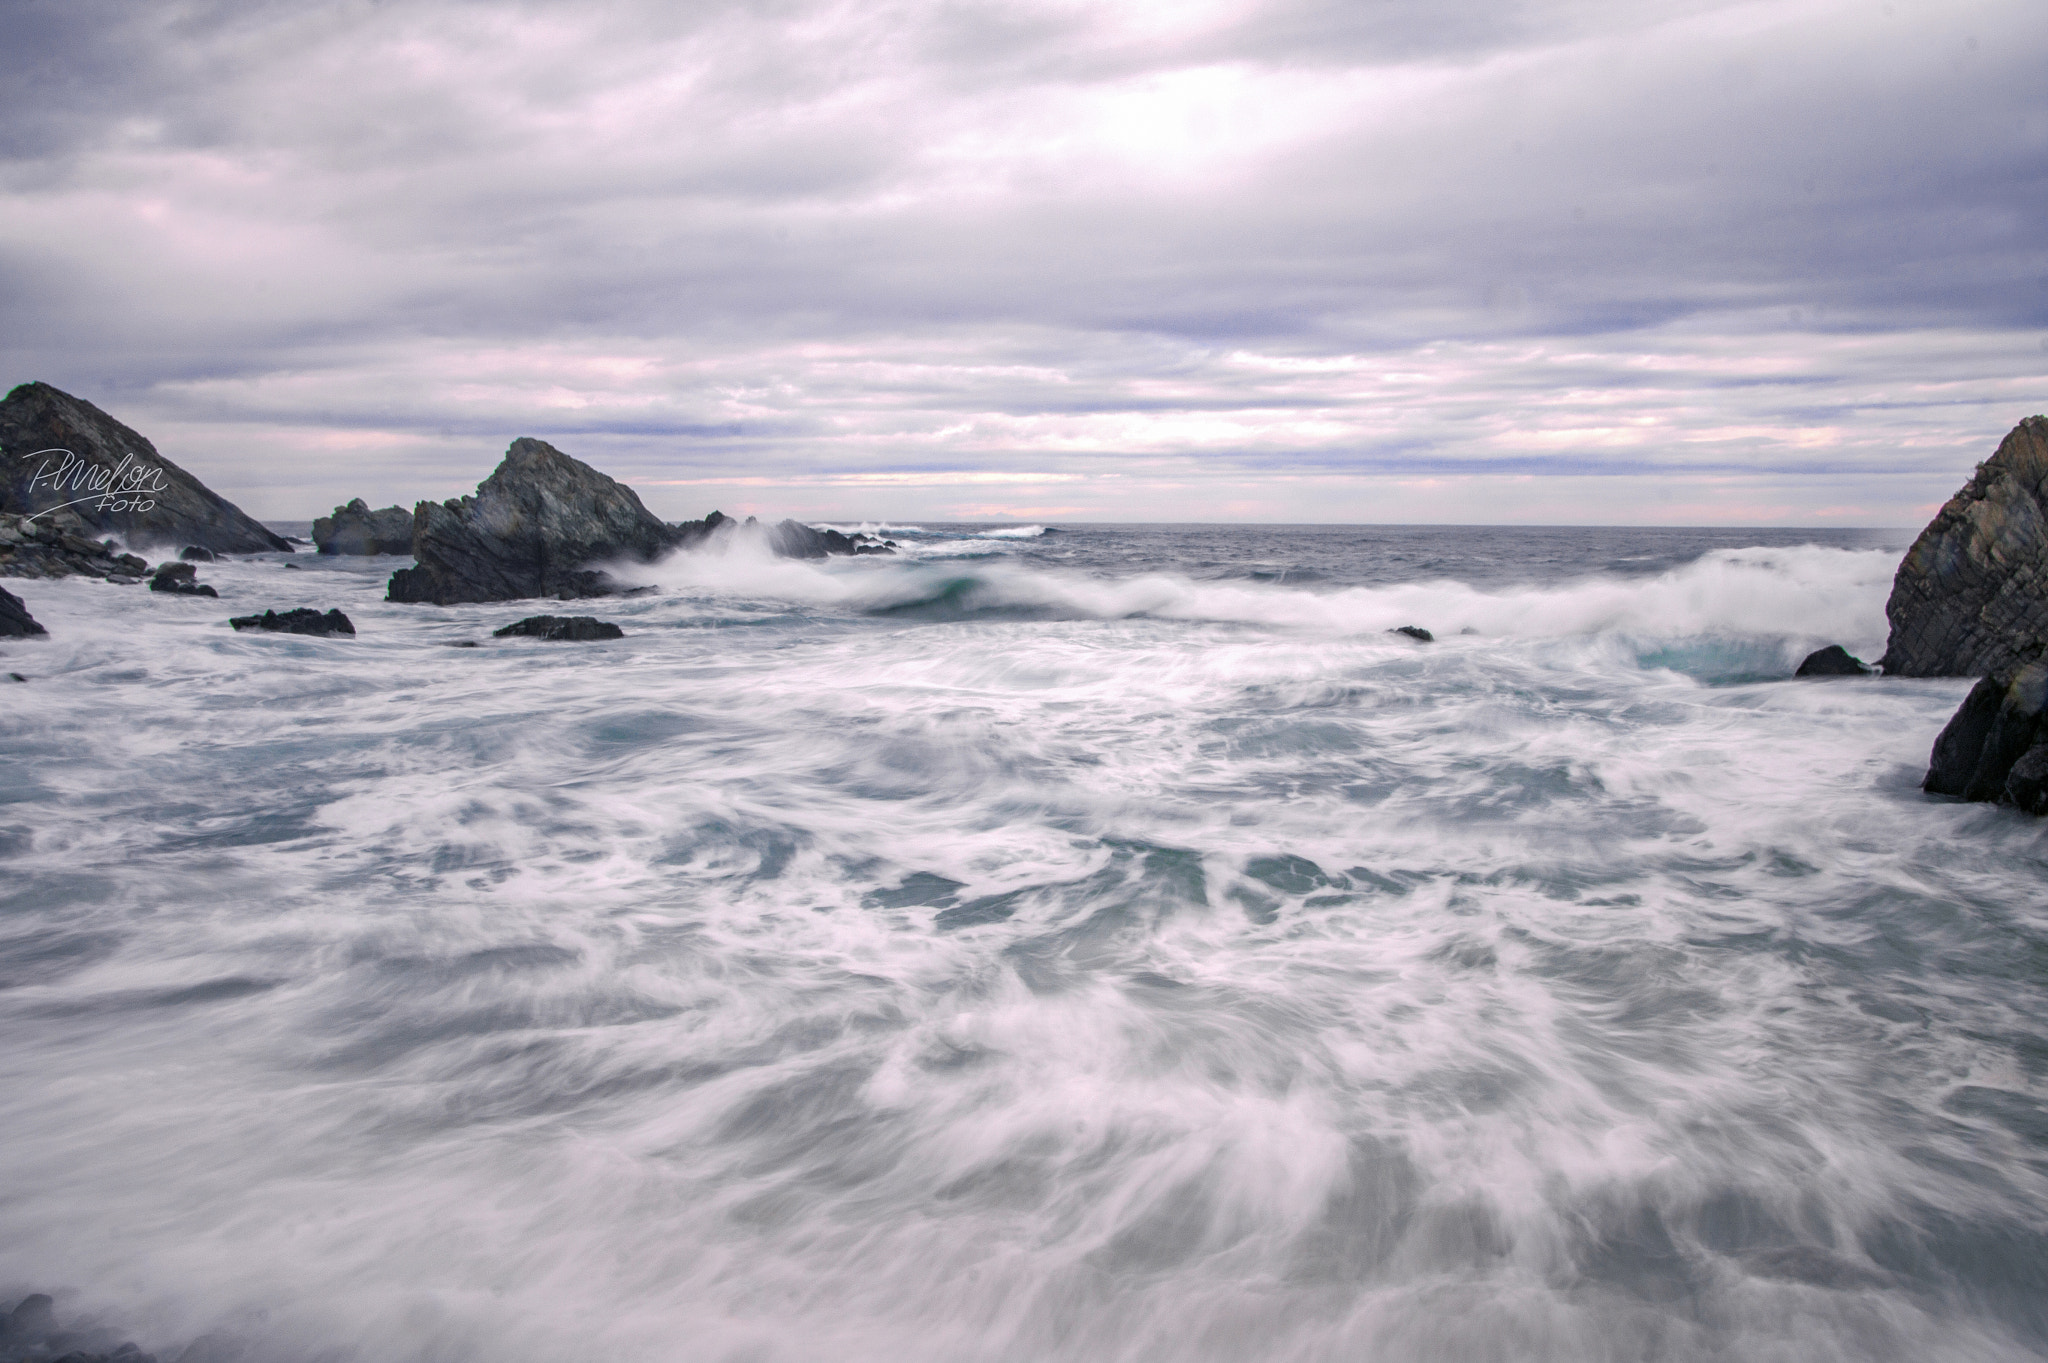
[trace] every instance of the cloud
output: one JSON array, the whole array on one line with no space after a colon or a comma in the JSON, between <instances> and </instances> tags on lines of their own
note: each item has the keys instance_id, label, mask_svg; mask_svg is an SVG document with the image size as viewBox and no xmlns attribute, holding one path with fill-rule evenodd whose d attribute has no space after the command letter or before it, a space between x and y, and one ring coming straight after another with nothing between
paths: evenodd
<instances>
[{"instance_id":1,"label":"cloud","mask_svg":"<svg viewBox=\"0 0 2048 1363\"><path fill-rule=\"evenodd\" d=\"M1676 4L968 3L566 4L119 4L25 5L6 69L20 112L0 143L0 265L11 381L40 377L102 402L262 514L307 516L344 496L448 496L473 484L514 434L539 433L653 488L747 478L800 514L927 515L970 482L979 506L1026 473L1087 480L1101 517L1199 517L1204 505L1270 504L1287 519L1380 506L1374 480L1411 474L1489 479L1484 519L1559 516L1554 490L1605 478L1600 504L1651 516L1678 479L1688 506L1868 507L1887 520L1946 494L2016 418L2041 408L2048 320L2048 117L2035 93L2046 40L2028 4ZM1778 480L1775 502L1711 479Z\"/></svg>"}]
</instances>

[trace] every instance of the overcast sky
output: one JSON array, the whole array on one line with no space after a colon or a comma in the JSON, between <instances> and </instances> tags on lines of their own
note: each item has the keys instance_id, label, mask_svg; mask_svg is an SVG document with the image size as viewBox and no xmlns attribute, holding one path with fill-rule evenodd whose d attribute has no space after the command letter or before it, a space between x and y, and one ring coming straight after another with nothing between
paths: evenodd
<instances>
[{"instance_id":1,"label":"overcast sky","mask_svg":"<svg viewBox=\"0 0 2048 1363\"><path fill-rule=\"evenodd\" d=\"M907 0L594 3L8 0L0 72L0 275L6 384L39 378L100 404L257 516L307 519L348 496L403 502L468 492L518 435L536 435L625 480L670 519L721 510L818 518L1919 524L2048 390L2048 4L1959 0Z\"/></svg>"}]
</instances>

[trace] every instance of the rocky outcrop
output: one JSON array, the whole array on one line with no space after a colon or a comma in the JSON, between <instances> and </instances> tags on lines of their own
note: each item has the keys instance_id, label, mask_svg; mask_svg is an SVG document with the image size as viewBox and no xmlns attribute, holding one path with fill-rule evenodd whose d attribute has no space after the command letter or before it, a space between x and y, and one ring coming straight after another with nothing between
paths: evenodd
<instances>
[{"instance_id":1,"label":"rocky outcrop","mask_svg":"<svg viewBox=\"0 0 2048 1363\"><path fill-rule=\"evenodd\" d=\"M115 550L111 543L92 540L84 523L67 509L30 519L25 515L0 513L0 576L38 578L53 578L80 575L126 584L139 583L148 566L143 558Z\"/></svg>"},{"instance_id":2,"label":"rocky outcrop","mask_svg":"<svg viewBox=\"0 0 2048 1363\"><path fill-rule=\"evenodd\" d=\"M36 516L67 506L94 534L114 533L130 543L190 544L217 552L287 551L291 546L159 453L148 440L91 404L41 382L16 386L0 404L0 510Z\"/></svg>"},{"instance_id":3,"label":"rocky outcrop","mask_svg":"<svg viewBox=\"0 0 2048 1363\"><path fill-rule=\"evenodd\" d=\"M4 589L0 589L0 638L15 638L47 635L47 630L30 615L24 602Z\"/></svg>"},{"instance_id":4,"label":"rocky outcrop","mask_svg":"<svg viewBox=\"0 0 2048 1363\"><path fill-rule=\"evenodd\" d=\"M2034 416L2021 422L1920 534L1900 565L1886 609L1891 631L1881 666L1885 674L1905 676L2009 676L2048 651L2048 417Z\"/></svg>"},{"instance_id":5,"label":"rocky outcrop","mask_svg":"<svg viewBox=\"0 0 2048 1363\"><path fill-rule=\"evenodd\" d=\"M568 617L541 615L527 618L493 631L493 637L534 637L552 641L594 641L624 638L624 632L617 624L588 616Z\"/></svg>"},{"instance_id":6,"label":"rocky outcrop","mask_svg":"<svg viewBox=\"0 0 2048 1363\"><path fill-rule=\"evenodd\" d=\"M1937 739L1922 788L1931 793L1956 796L1968 801L2012 803L2031 814L2048 814L2048 712L2048 663L2037 662L2019 670L2009 681L1995 677L1981 679Z\"/></svg>"},{"instance_id":7,"label":"rocky outcrop","mask_svg":"<svg viewBox=\"0 0 2048 1363\"><path fill-rule=\"evenodd\" d=\"M1432 632L1423 627L1411 625L1390 628L1387 632L1402 635L1421 643L1429 643L1434 642L1434 637Z\"/></svg>"},{"instance_id":8,"label":"rocky outcrop","mask_svg":"<svg viewBox=\"0 0 2048 1363\"><path fill-rule=\"evenodd\" d=\"M1873 669L1838 645L1829 645L1808 655L1797 668L1795 677L1862 676L1871 674Z\"/></svg>"},{"instance_id":9,"label":"rocky outcrop","mask_svg":"<svg viewBox=\"0 0 2048 1363\"><path fill-rule=\"evenodd\" d=\"M269 609L261 615L251 615L231 618L229 622L237 632L251 629L305 635L355 635L353 624L346 615L337 609L330 609L323 613L309 608L297 608L281 613Z\"/></svg>"},{"instance_id":10,"label":"rocky outcrop","mask_svg":"<svg viewBox=\"0 0 2048 1363\"><path fill-rule=\"evenodd\" d=\"M370 509L362 499L358 498L334 509L333 515L315 520L312 531L314 544L321 554L363 555L412 555L415 512L396 505L376 510Z\"/></svg>"},{"instance_id":11,"label":"rocky outcrop","mask_svg":"<svg viewBox=\"0 0 2048 1363\"><path fill-rule=\"evenodd\" d=\"M218 594L213 586L197 583L195 566L189 562L180 561L161 564L154 571L148 585L152 592L216 598Z\"/></svg>"},{"instance_id":12,"label":"rocky outcrop","mask_svg":"<svg viewBox=\"0 0 2048 1363\"><path fill-rule=\"evenodd\" d=\"M683 533L654 517L630 489L537 439L514 440L503 461L473 495L441 503L420 502L414 512L413 551L419 566L393 573L387 595L391 601L445 604L551 597L569 599L616 594L620 585L590 563L620 558L648 562L680 544Z\"/></svg>"},{"instance_id":13,"label":"rocky outcrop","mask_svg":"<svg viewBox=\"0 0 2048 1363\"><path fill-rule=\"evenodd\" d=\"M0 1310L0 1363L44 1363L45 1359L62 1363L155 1363L155 1356L143 1352L132 1342L115 1342L120 1338L100 1328L64 1329L56 1315L52 1297L39 1293L24 1297L9 1310Z\"/></svg>"}]
</instances>

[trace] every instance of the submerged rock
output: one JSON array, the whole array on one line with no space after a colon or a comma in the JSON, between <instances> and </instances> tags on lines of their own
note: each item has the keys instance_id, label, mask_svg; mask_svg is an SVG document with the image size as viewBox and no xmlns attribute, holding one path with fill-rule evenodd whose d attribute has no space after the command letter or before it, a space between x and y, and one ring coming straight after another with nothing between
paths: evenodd
<instances>
[{"instance_id":1,"label":"submerged rock","mask_svg":"<svg viewBox=\"0 0 2048 1363\"><path fill-rule=\"evenodd\" d=\"M1841 645L1829 645L1808 655L1794 672L1796 677L1857 676L1872 675L1873 669L1849 653Z\"/></svg>"},{"instance_id":2,"label":"submerged rock","mask_svg":"<svg viewBox=\"0 0 2048 1363\"><path fill-rule=\"evenodd\" d=\"M0 588L0 637L15 638L41 636L48 634L46 628L33 618L22 599Z\"/></svg>"},{"instance_id":3,"label":"submerged rock","mask_svg":"<svg viewBox=\"0 0 2048 1363\"><path fill-rule=\"evenodd\" d=\"M2048 651L2048 417L2034 416L2022 421L1925 528L1900 564L1886 609L1891 635L1880 665L1888 676L2010 675Z\"/></svg>"},{"instance_id":4,"label":"submerged rock","mask_svg":"<svg viewBox=\"0 0 2048 1363\"><path fill-rule=\"evenodd\" d=\"M1392 628L1386 632L1403 635L1419 642L1428 643L1434 642L1434 635L1425 628L1413 625L1406 625Z\"/></svg>"},{"instance_id":5,"label":"submerged rock","mask_svg":"<svg viewBox=\"0 0 2048 1363\"><path fill-rule=\"evenodd\" d=\"M193 545L217 552L287 551L290 545L158 452L148 440L91 404L41 382L16 386L0 404L0 510L29 515L66 507L95 533L116 533L132 544L156 542Z\"/></svg>"},{"instance_id":6,"label":"submerged rock","mask_svg":"<svg viewBox=\"0 0 2048 1363\"><path fill-rule=\"evenodd\" d=\"M296 608L281 614L273 609L260 614L231 618L229 622L236 631L252 629L308 635L356 634L352 623L346 615L337 609L330 609L323 613L309 608Z\"/></svg>"},{"instance_id":7,"label":"submerged rock","mask_svg":"<svg viewBox=\"0 0 2048 1363\"><path fill-rule=\"evenodd\" d=\"M192 563L180 561L161 564L155 570L149 582L149 590L153 592L190 595L208 597L217 597L217 591L209 585L199 584L196 580L196 571Z\"/></svg>"},{"instance_id":8,"label":"submerged rock","mask_svg":"<svg viewBox=\"0 0 2048 1363\"><path fill-rule=\"evenodd\" d=\"M420 502L414 511L413 550L419 566L393 573L387 595L391 601L446 604L548 597L567 599L617 594L621 587L606 575L585 565L609 559L653 560L685 539L684 528L669 526L649 513L632 490L537 439L514 440L500 466L469 496L441 503Z\"/></svg>"},{"instance_id":9,"label":"submerged rock","mask_svg":"<svg viewBox=\"0 0 2048 1363\"><path fill-rule=\"evenodd\" d=\"M587 616L567 617L540 614L493 631L493 637L534 637L554 641L591 641L624 638L624 631L614 623Z\"/></svg>"},{"instance_id":10,"label":"submerged rock","mask_svg":"<svg viewBox=\"0 0 2048 1363\"><path fill-rule=\"evenodd\" d=\"M1930 793L1956 796L1967 801L2011 803L2034 815L2048 812L2048 714L2048 663L2035 663L2019 670L2009 681L1993 676L1980 680L1936 740L1922 788Z\"/></svg>"},{"instance_id":11,"label":"submerged rock","mask_svg":"<svg viewBox=\"0 0 2048 1363\"><path fill-rule=\"evenodd\" d=\"M415 512L397 505L375 510L370 509L362 499L358 498L334 509L332 515L315 520L312 531L314 543L320 553L350 555L412 555Z\"/></svg>"}]
</instances>

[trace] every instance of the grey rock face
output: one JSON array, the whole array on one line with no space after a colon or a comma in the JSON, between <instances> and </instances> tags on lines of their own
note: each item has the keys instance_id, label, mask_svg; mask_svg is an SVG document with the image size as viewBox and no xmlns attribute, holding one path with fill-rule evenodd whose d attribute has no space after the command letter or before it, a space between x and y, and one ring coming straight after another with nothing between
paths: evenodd
<instances>
[{"instance_id":1,"label":"grey rock face","mask_svg":"<svg viewBox=\"0 0 2048 1363\"><path fill-rule=\"evenodd\" d=\"M2048 812L2048 663L2035 663L2019 670L2009 681L1990 676L1978 682L1936 741L1923 787L1930 793L1957 796L1968 801L2012 803L2032 814Z\"/></svg>"},{"instance_id":2,"label":"grey rock face","mask_svg":"<svg viewBox=\"0 0 2048 1363\"><path fill-rule=\"evenodd\" d=\"M130 541L192 545L218 552L286 551L291 546L159 453L148 440L91 404L40 382L15 387L0 404L0 510L35 516L66 505L93 533L115 533Z\"/></svg>"},{"instance_id":3,"label":"grey rock face","mask_svg":"<svg viewBox=\"0 0 2048 1363\"><path fill-rule=\"evenodd\" d=\"M854 538L833 530L821 530L786 519L769 530L769 539L774 552L783 557L804 559L821 558L836 555L854 555L860 551L860 542L868 536Z\"/></svg>"},{"instance_id":4,"label":"grey rock face","mask_svg":"<svg viewBox=\"0 0 2048 1363\"><path fill-rule=\"evenodd\" d=\"M2048 417L2034 416L2022 421L1925 528L1901 563L1886 607L1891 633L1881 667L1889 675L1932 676L2010 675L2048 651Z\"/></svg>"},{"instance_id":5,"label":"grey rock face","mask_svg":"<svg viewBox=\"0 0 2048 1363\"><path fill-rule=\"evenodd\" d=\"M409 555L413 553L414 512L396 505L376 510L371 510L361 498L335 508L331 516L317 519L312 529L313 541L321 554L366 555L388 554Z\"/></svg>"},{"instance_id":6,"label":"grey rock face","mask_svg":"<svg viewBox=\"0 0 2048 1363\"><path fill-rule=\"evenodd\" d=\"M147 568L146 561L136 555L115 552L108 544L88 538L88 527L67 509L42 515L33 520L21 514L0 513L0 576L50 578L79 575L126 583L138 582Z\"/></svg>"},{"instance_id":7,"label":"grey rock face","mask_svg":"<svg viewBox=\"0 0 2048 1363\"><path fill-rule=\"evenodd\" d=\"M161 564L155 569L148 585L151 592L200 596L212 598L217 597L217 591L211 586L197 583L195 566L190 562L176 561Z\"/></svg>"},{"instance_id":8,"label":"grey rock face","mask_svg":"<svg viewBox=\"0 0 2048 1363\"><path fill-rule=\"evenodd\" d=\"M1839 645L1829 645L1808 655L1796 670L1795 677L1859 676L1872 674L1872 669Z\"/></svg>"},{"instance_id":9,"label":"grey rock face","mask_svg":"<svg viewBox=\"0 0 2048 1363\"><path fill-rule=\"evenodd\" d=\"M630 489L537 439L514 440L501 464L472 495L442 503L420 502L414 511L413 550L419 566L393 573L387 595L391 601L445 604L550 597L565 599L616 594L619 584L586 564L623 557L648 562L684 541L683 531L654 518Z\"/></svg>"},{"instance_id":10,"label":"grey rock face","mask_svg":"<svg viewBox=\"0 0 2048 1363\"><path fill-rule=\"evenodd\" d=\"M45 635L48 631L30 615L24 602L4 589L0 589L0 637L19 638Z\"/></svg>"}]
</instances>

